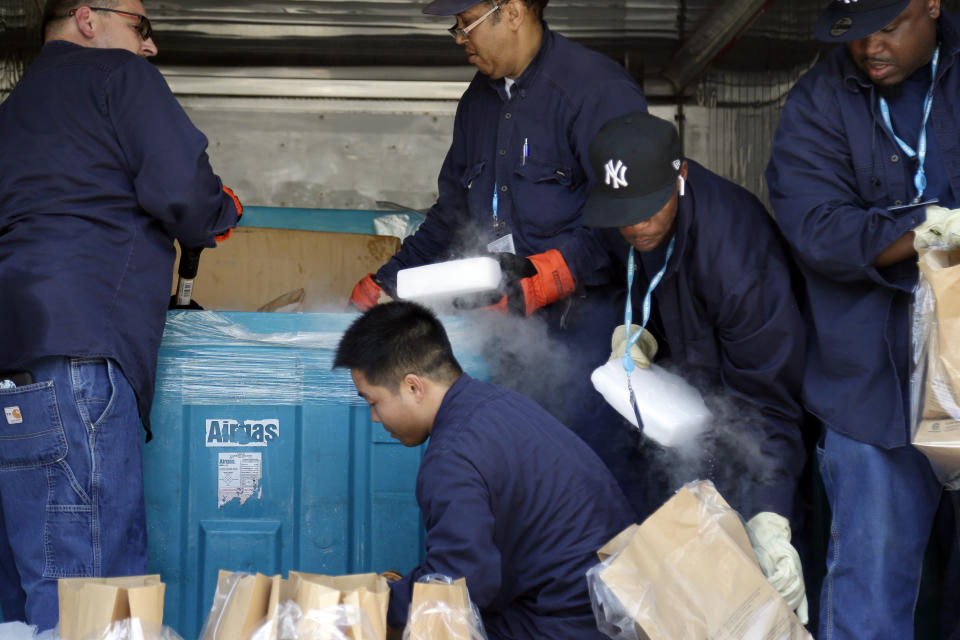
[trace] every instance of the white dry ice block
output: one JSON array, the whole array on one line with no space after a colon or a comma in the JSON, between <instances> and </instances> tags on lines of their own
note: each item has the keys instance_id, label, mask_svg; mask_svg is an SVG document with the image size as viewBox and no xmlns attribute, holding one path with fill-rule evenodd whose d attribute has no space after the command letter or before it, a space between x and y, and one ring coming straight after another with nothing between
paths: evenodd
<instances>
[{"instance_id":1,"label":"white dry ice block","mask_svg":"<svg viewBox=\"0 0 960 640\"><path fill-rule=\"evenodd\" d=\"M712 417L699 392L681 377L654 364L648 369L635 368L631 375L631 383L643 423L643 433L663 446L683 448L693 443L709 424ZM595 369L590 378L595 388L613 408L634 425L638 426L630 398L625 371L621 360L615 359Z\"/></svg>"},{"instance_id":2,"label":"white dry ice block","mask_svg":"<svg viewBox=\"0 0 960 640\"><path fill-rule=\"evenodd\" d=\"M397 274L397 296L402 299L428 299L435 300L480 293L498 289L501 278L501 271L499 263L496 259L488 257L476 257L437 263L401 270Z\"/></svg>"}]
</instances>

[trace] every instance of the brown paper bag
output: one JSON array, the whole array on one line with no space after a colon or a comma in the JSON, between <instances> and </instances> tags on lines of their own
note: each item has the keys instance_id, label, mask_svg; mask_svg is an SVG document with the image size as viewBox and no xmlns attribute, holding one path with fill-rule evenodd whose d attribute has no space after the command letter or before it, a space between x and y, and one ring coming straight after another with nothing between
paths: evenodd
<instances>
[{"instance_id":1,"label":"brown paper bag","mask_svg":"<svg viewBox=\"0 0 960 640\"><path fill-rule=\"evenodd\" d=\"M144 623L158 628L162 626L165 586L159 575L109 578L63 578L58 581L59 610L60 614L59 633L63 640L83 640L89 635L102 632L115 622L129 618L140 618Z\"/></svg>"},{"instance_id":2,"label":"brown paper bag","mask_svg":"<svg viewBox=\"0 0 960 640\"><path fill-rule=\"evenodd\" d=\"M956 251L928 251L921 254L918 265L922 275L931 288L936 302L937 331L939 344L936 354L951 385L955 396L960 390L960 250Z\"/></svg>"},{"instance_id":3,"label":"brown paper bag","mask_svg":"<svg viewBox=\"0 0 960 640\"><path fill-rule=\"evenodd\" d=\"M926 370L923 395L922 419L927 420L947 419L953 417L960 419L960 405L958 405L958 397L954 390L941 358L941 351L938 331L934 328L929 333L927 341Z\"/></svg>"},{"instance_id":4,"label":"brown paper bag","mask_svg":"<svg viewBox=\"0 0 960 640\"><path fill-rule=\"evenodd\" d=\"M634 525L621 533L597 554L606 561L587 574L601 631L605 620L617 625L635 625L635 637L654 640L742 640L747 638L798 639L810 637L796 615L763 575L739 515L730 508L709 482L699 482L685 486L640 526Z\"/></svg>"},{"instance_id":5,"label":"brown paper bag","mask_svg":"<svg viewBox=\"0 0 960 640\"><path fill-rule=\"evenodd\" d=\"M389 603L389 586L384 578L374 573L339 576L331 576L290 571L288 578L288 592L304 613L300 631L302 635L312 634L311 638L322 638L321 630L308 614L310 610L320 611L333 609L341 605L347 605L364 614L369 622L369 628L364 627L363 620L354 618L349 621L348 636L354 640L386 640L386 616Z\"/></svg>"},{"instance_id":6,"label":"brown paper bag","mask_svg":"<svg viewBox=\"0 0 960 640\"><path fill-rule=\"evenodd\" d=\"M460 578L452 584L434 583L414 583L407 625L403 636L404 640L471 640L484 637L470 601L465 578Z\"/></svg>"},{"instance_id":7,"label":"brown paper bag","mask_svg":"<svg viewBox=\"0 0 960 640\"><path fill-rule=\"evenodd\" d=\"M252 631L260 626L268 614L276 611L276 600L273 596L274 584L279 593L280 576L269 577L262 574L235 573L222 570L218 573L217 593L214 599L214 603L201 636L202 640L237 640L247 637Z\"/></svg>"}]
</instances>

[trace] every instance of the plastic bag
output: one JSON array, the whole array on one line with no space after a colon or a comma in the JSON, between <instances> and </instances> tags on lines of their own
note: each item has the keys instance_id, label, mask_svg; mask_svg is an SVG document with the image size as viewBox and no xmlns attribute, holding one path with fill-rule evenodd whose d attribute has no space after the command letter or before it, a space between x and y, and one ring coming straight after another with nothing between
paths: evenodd
<instances>
[{"instance_id":1,"label":"plastic bag","mask_svg":"<svg viewBox=\"0 0 960 640\"><path fill-rule=\"evenodd\" d=\"M278 605L276 616L272 619L268 619L248 636L246 640L381 640L374 630L369 618L361 608L350 605L338 605L323 609L311 609L304 612L295 601L286 601Z\"/></svg>"},{"instance_id":2,"label":"plastic bag","mask_svg":"<svg viewBox=\"0 0 960 640\"><path fill-rule=\"evenodd\" d=\"M145 623L138 618L128 619L130 618L113 623L101 632L87 635L84 640L183 640L178 634L168 627Z\"/></svg>"},{"instance_id":3,"label":"plastic bag","mask_svg":"<svg viewBox=\"0 0 960 640\"><path fill-rule=\"evenodd\" d=\"M420 578L415 584L406 627L403 634L403 640L487 640L479 610L470 599L465 579L454 580L447 576L439 574L428 574Z\"/></svg>"},{"instance_id":4,"label":"plastic bag","mask_svg":"<svg viewBox=\"0 0 960 640\"><path fill-rule=\"evenodd\" d=\"M22 622L8 622L4 623L0 623L0 637L4 640L60 640L54 628L38 634L36 626L26 624Z\"/></svg>"},{"instance_id":5,"label":"plastic bag","mask_svg":"<svg viewBox=\"0 0 960 640\"><path fill-rule=\"evenodd\" d=\"M809 640L809 635L787 603L765 578L739 514L727 504L709 481L687 484L641 525L631 525L598 551L600 563L587 571L588 588L598 630L616 640Z\"/></svg>"},{"instance_id":6,"label":"plastic bag","mask_svg":"<svg viewBox=\"0 0 960 640\"><path fill-rule=\"evenodd\" d=\"M960 489L960 251L930 250L921 253L919 263L920 277L915 291L912 312L912 370L911 374L912 444L928 457L936 474L948 489Z\"/></svg>"}]
</instances>

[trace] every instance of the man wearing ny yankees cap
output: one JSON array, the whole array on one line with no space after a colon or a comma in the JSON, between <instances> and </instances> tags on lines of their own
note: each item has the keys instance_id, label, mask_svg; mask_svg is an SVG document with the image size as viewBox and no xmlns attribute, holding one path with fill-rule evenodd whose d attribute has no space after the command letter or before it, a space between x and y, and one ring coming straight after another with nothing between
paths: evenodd
<instances>
[{"instance_id":1,"label":"man wearing ny yankees cap","mask_svg":"<svg viewBox=\"0 0 960 640\"><path fill-rule=\"evenodd\" d=\"M791 271L785 248L765 208L751 193L681 156L680 140L673 124L646 113L635 113L607 121L590 145L590 161L598 180L584 209L584 224L601 228L601 236L624 281L620 312L633 318L629 333L620 328L614 333L612 358L622 359L629 343L635 365L647 369L653 361L674 371L700 390L714 417L698 447L706 454L686 473L676 473L679 454L665 450L648 458L659 461L659 468L645 470L647 482L660 488L640 517L645 517L684 483L700 477L712 479L722 494L748 521L748 529L766 575L806 624L807 606L799 557L790 540L798 480L806 460L801 431L800 387L806 331L791 286ZM640 445L653 450L658 446L645 438Z\"/></svg>"},{"instance_id":2,"label":"man wearing ny yankees cap","mask_svg":"<svg viewBox=\"0 0 960 640\"><path fill-rule=\"evenodd\" d=\"M825 425L817 454L832 517L826 578L821 592L820 639L913 638L915 609L925 551L943 490L925 458L910 443L910 303L918 275L916 248L926 247L952 227L959 227L960 165L960 25L955 16L941 12L941 0L850 0L830 2L816 24L815 36L822 41L841 44L792 88L782 113L766 175L775 216L796 257L805 280L805 316L809 339L803 389L805 404Z\"/></svg>"}]
</instances>

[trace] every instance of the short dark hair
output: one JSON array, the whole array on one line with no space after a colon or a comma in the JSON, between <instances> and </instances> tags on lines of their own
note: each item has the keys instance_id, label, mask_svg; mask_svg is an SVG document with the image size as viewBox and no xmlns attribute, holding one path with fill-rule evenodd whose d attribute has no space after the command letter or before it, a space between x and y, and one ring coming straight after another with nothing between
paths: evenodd
<instances>
[{"instance_id":1,"label":"short dark hair","mask_svg":"<svg viewBox=\"0 0 960 640\"><path fill-rule=\"evenodd\" d=\"M415 303L398 301L375 306L353 322L342 337L338 345L333 368L343 367L360 371L369 383L395 390L399 388L405 375L411 373L440 382L451 383L463 373L453 353L449 339L441 322L431 311Z\"/></svg>"},{"instance_id":2,"label":"short dark hair","mask_svg":"<svg viewBox=\"0 0 960 640\"><path fill-rule=\"evenodd\" d=\"M49 0L45 6L41 23L43 28L44 33L48 32L50 23L68 17L70 11L83 6L89 6L89 0L85 2L82 0ZM114 8L120 4L120 0L97 0L97 6L105 8Z\"/></svg>"}]
</instances>

